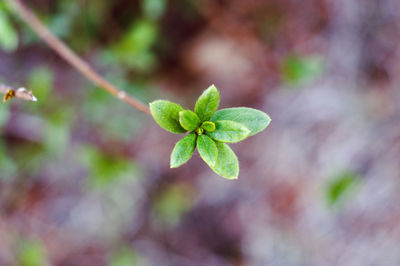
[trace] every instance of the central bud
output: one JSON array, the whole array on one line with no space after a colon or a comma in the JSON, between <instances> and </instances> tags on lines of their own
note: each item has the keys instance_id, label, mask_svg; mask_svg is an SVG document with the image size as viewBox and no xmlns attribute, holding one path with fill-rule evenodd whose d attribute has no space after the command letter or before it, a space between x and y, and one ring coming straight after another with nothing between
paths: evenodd
<instances>
[{"instance_id":1,"label":"central bud","mask_svg":"<svg viewBox=\"0 0 400 266\"><path fill-rule=\"evenodd\" d=\"M210 132L210 133L215 131L216 128L214 123L210 121L206 121L202 123L201 128L202 128L208 132Z\"/></svg>"},{"instance_id":2,"label":"central bud","mask_svg":"<svg viewBox=\"0 0 400 266\"><path fill-rule=\"evenodd\" d=\"M200 136L201 135L204 133L204 129L200 127L195 130L196 134Z\"/></svg>"}]
</instances>

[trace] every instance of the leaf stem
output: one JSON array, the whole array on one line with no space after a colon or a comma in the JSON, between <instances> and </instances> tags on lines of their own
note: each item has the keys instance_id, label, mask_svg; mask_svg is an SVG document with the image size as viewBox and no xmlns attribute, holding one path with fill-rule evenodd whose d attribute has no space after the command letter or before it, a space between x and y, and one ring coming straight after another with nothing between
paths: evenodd
<instances>
[{"instance_id":1,"label":"leaf stem","mask_svg":"<svg viewBox=\"0 0 400 266\"><path fill-rule=\"evenodd\" d=\"M104 78L93 69L64 43L53 34L50 31L37 17L21 0L5 0L16 14L18 14L22 20L46 42L55 52L76 69L84 76L95 84L122 101L128 104L134 108L147 114L150 114L150 110L147 106L128 94L124 91L119 89Z\"/></svg>"}]
</instances>

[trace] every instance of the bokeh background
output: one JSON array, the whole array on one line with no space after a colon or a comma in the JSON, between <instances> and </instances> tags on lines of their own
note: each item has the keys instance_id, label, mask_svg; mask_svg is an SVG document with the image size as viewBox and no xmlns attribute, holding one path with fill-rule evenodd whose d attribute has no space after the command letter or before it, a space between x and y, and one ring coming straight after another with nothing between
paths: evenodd
<instances>
[{"instance_id":1,"label":"bokeh background","mask_svg":"<svg viewBox=\"0 0 400 266\"><path fill-rule=\"evenodd\" d=\"M240 160L240 175L237 181L226 180L213 173L196 154L188 163L177 169L169 169L169 155L179 136L168 133L159 128L151 118L112 97L90 83L51 51L4 3L0 1L0 81L4 84L31 89L40 101L36 103L13 100L0 105L0 266L80 265L141 266L241 265L306 266L311 265L400 266L400 2L396 0L139 0L32 0L25 1L48 27L110 81L145 103L158 99L169 99L191 109L202 91L214 82L221 92L221 107L246 106L260 109L271 115L272 123L264 132L232 146Z\"/></svg>"}]
</instances>

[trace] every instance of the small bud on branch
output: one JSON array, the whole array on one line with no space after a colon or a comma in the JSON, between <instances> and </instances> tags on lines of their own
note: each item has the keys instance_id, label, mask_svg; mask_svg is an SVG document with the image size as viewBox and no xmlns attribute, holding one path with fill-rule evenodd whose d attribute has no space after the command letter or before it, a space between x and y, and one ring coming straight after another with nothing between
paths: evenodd
<instances>
[{"instance_id":1,"label":"small bud on branch","mask_svg":"<svg viewBox=\"0 0 400 266\"><path fill-rule=\"evenodd\" d=\"M9 8L19 15L20 18L27 23L27 25L41 37L54 51L70 64L83 75L104 90L136 109L150 115L150 111L148 107L135 98L129 95L109 82L93 69L91 67L63 42L52 33L38 18L29 7L28 7L20 0L5 0Z\"/></svg>"},{"instance_id":2,"label":"small bud on branch","mask_svg":"<svg viewBox=\"0 0 400 266\"><path fill-rule=\"evenodd\" d=\"M32 91L29 91L24 88L15 89L11 87L1 84L0 85L0 93L3 94L4 94L3 101L5 102L10 99L16 97L14 98L18 98L29 101L33 101L36 102L37 100L37 98L33 95Z\"/></svg>"}]
</instances>

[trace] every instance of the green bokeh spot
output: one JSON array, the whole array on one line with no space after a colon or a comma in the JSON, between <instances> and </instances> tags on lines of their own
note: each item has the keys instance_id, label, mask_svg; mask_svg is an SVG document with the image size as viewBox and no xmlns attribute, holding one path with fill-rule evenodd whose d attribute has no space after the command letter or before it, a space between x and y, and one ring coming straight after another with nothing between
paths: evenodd
<instances>
[{"instance_id":1,"label":"green bokeh spot","mask_svg":"<svg viewBox=\"0 0 400 266\"><path fill-rule=\"evenodd\" d=\"M355 189L359 183L359 178L354 172L350 171L344 171L335 176L328 184L326 193L327 197L328 204L331 206L339 204L344 202L350 196L354 195Z\"/></svg>"}]
</instances>

